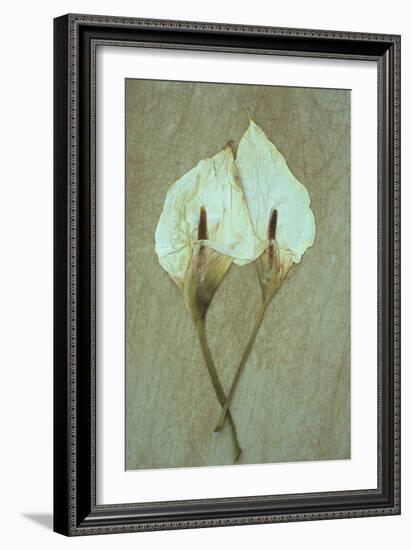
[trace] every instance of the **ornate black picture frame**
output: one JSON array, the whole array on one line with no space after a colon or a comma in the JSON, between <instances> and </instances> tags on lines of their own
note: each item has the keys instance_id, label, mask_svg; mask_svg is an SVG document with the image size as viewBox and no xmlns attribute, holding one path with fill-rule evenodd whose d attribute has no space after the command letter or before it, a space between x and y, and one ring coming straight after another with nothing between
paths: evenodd
<instances>
[{"instance_id":1,"label":"ornate black picture frame","mask_svg":"<svg viewBox=\"0 0 411 550\"><path fill-rule=\"evenodd\" d=\"M400 514L400 36L389 35L140 19L69 14L54 20L54 278L54 317L54 530L67 536L278 522ZM96 505L96 372L95 353L96 293L96 224L95 137L96 47L103 43L122 46L172 48L195 50L376 61L378 66L378 247L378 427L378 488L374 490L356 490L331 493L295 494L256 497L220 498L206 500L106 505Z\"/></svg>"}]
</instances>

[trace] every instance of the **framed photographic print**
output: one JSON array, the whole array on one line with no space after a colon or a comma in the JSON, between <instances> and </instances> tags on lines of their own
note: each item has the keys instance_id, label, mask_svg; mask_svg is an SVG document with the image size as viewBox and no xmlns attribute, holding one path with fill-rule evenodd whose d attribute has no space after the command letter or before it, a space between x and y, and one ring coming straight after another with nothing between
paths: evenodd
<instances>
[{"instance_id":1,"label":"framed photographic print","mask_svg":"<svg viewBox=\"0 0 411 550\"><path fill-rule=\"evenodd\" d=\"M400 36L67 14L54 20L55 76L55 211L54 530L67 536L397 514L400 510Z\"/></svg>"}]
</instances>

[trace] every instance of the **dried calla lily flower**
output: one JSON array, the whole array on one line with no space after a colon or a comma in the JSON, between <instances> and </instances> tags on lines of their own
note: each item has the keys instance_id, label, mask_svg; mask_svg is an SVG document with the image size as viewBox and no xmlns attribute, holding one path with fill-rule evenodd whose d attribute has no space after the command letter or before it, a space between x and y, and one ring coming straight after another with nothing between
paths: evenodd
<instances>
[{"instance_id":1,"label":"dried calla lily flower","mask_svg":"<svg viewBox=\"0 0 411 550\"><path fill-rule=\"evenodd\" d=\"M228 146L213 157L201 161L172 185L168 191L155 234L155 248L160 263L177 285L184 297L186 307L190 312L196 327L202 351L215 393L221 407L228 401L218 376L208 344L205 329L205 316L214 294L224 277L232 262L242 265L254 260L255 239L242 190L238 182L238 176L231 148ZM238 459L241 453L234 421L227 406L226 413L230 422L235 463Z\"/></svg>"},{"instance_id":2,"label":"dried calla lily flower","mask_svg":"<svg viewBox=\"0 0 411 550\"><path fill-rule=\"evenodd\" d=\"M202 245L227 256L239 266L254 260L255 240L242 189L238 181L238 175L231 148L227 146L212 158L201 160L197 165L169 187L163 210L159 220L155 235L155 249L161 265L180 287L193 255ZM207 235L199 235L200 216L202 209L206 212L207 228Z\"/></svg>"},{"instance_id":3,"label":"dried calla lily flower","mask_svg":"<svg viewBox=\"0 0 411 550\"><path fill-rule=\"evenodd\" d=\"M219 431L223 427L226 414L239 379L251 351L269 303L284 281L289 270L294 263L299 263L304 252L313 244L315 236L315 222L313 213L310 207L310 199L307 189L297 180L288 167L285 159L259 126L251 119L248 128L240 141L237 153L236 164L246 200L253 229L257 240L255 252L257 273L262 292L262 300L254 327L236 373L225 404L221 413L215 430Z\"/></svg>"},{"instance_id":4,"label":"dried calla lily flower","mask_svg":"<svg viewBox=\"0 0 411 550\"><path fill-rule=\"evenodd\" d=\"M299 263L304 252L313 244L315 235L315 221L310 205L310 199L307 189L296 178L289 169L283 156L262 130L254 121L250 120L248 128L240 141L237 154L236 163L247 205L253 229L258 241L256 257L269 247L270 243L274 239L270 238L270 228L273 212L276 211L275 228L275 239L281 259L287 256L294 263Z\"/></svg>"}]
</instances>

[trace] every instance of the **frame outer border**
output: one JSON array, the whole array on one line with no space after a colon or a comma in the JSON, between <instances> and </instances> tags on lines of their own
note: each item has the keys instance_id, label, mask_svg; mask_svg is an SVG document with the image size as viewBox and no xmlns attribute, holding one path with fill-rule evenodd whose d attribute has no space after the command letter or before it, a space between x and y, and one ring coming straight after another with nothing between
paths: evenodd
<instances>
[{"instance_id":1,"label":"frame outer border","mask_svg":"<svg viewBox=\"0 0 411 550\"><path fill-rule=\"evenodd\" d=\"M400 514L400 86L400 35L284 28L181 21L170 21L120 17L69 14L55 19L55 135L54 139L55 157L54 183L55 213L55 350L54 392L55 436L54 471L54 531L71 536L155 530L163 530L326 519ZM164 521L133 524L88 526L86 521L78 522L76 461L77 457L77 402L78 258L78 119L78 29L81 24L100 26L220 32L253 35L265 34L293 38L315 38L390 43L391 64L388 84L391 88L390 103L392 142L390 151L392 192L393 198L391 227L392 237L391 247L393 283L392 371L393 383L393 506L385 508L264 515L178 521ZM126 509L128 505L117 505L108 509ZM62 458L60 450L66 446L66 456ZM67 342L62 341L62 332L67 335ZM67 376L62 376L63 365Z\"/></svg>"}]
</instances>

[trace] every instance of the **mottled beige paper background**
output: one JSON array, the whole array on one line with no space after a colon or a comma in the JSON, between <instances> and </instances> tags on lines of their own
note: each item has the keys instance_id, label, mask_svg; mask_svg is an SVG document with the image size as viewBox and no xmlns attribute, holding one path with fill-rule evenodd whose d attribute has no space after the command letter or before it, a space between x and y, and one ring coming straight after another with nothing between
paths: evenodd
<instances>
[{"instance_id":1,"label":"mottled beige paper background","mask_svg":"<svg viewBox=\"0 0 411 550\"><path fill-rule=\"evenodd\" d=\"M247 109L285 157L292 172L308 189L317 226L316 240L299 265L293 267L286 281L270 306L239 384L231 407L243 452L239 464L342 459L350 458L350 91L222 84L126 80L126 469L159 468L232 464L232 448L228 423L220 437L212 434L219 408L199 346L193 324L177 288L159 264L154 251L154 234L169 185L204 158L214 156L230 139L237 145L248 124ZM240 268L233 265L218 291L207 315L208 336L220 377L227 392L254 322L260 298L260 291L253 264Z\"/></svg>"}]
</instances>

